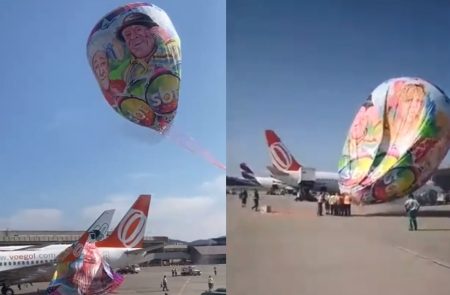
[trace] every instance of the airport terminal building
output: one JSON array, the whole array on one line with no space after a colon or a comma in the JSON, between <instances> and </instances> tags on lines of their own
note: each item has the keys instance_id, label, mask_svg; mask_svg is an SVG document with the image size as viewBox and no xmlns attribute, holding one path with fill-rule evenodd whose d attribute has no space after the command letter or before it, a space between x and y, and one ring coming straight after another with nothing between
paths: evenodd
<instances>
[{"instance_id":1,"label":"airport terminal building","mask_svg":"<svg viewBox=\"0 0 450 295\"><path fill-rule=\"evenodd\" d=\"M162 236L144 236L144 247L153 249L148 253L149 260L142 265L149 266L156 266L172 264L222 264L226 263L226 237L208 240L203 243L196 243L192 244L180 242L172 242L168 237ZM21 231L5 230L0 232L0 246L43 246L53 244L70 244L78 240L84 231Z\"/></svg>"}]
</instances>

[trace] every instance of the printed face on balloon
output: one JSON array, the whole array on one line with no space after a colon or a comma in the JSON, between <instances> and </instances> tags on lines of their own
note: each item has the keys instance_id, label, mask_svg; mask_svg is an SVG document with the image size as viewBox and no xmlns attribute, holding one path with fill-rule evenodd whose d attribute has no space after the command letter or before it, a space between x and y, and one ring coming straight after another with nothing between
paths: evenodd
<instances>
[{"instance_id":1,"label":"printed face on balloon","mask_svg":"<svg viewBox=\"0 0 450 295\"><path fill-rule=\"evenodd\" d=\"M399 108L400 106L402 109L402 114L404 117L407 124L409 125L419 121L423 110L425 95L425 90L423 85L419 84L409 84L404 86L398 94L398 98L400 102Z\"/></svg>"},{"instance_id":2,"label":"printed face on balloon","mask_svg":"<svg viewBox=\"0 0 450 295\"><path fill-rule=\"evenodd\" d=\"M154 51L155 47L155 40L150 28L143 25L131 25L123 29L122 35L125 40L125 42L129 49L132 54L137 58L149 58Z\"/></svg>"},{"instance_id":3,"label":"printed face on balloon","mask_svg":"<svg viewBox=\"0 0 450 295\"><path fill-rule=\"evenodd\" d=\"M366 115L366 109L365 107L361 107L361 108L356 116L354 123L351 130L351 137L358 142L362 140L365 136L367 131L368 119Z\"/></svg>"},{"instance_id":4,"label":"printed face on balloon","mask_svg":"<svg viewBox=\"0 0 450 295\"><path fill-rule=\"evenodd\" d=\"M104 89L108 89L109 87L109 77L108 79L109 72L108 59L105 51L97 51L94 55L93 60L92 62L95 75L103 90Z\"/></svg>"}]
</instances>

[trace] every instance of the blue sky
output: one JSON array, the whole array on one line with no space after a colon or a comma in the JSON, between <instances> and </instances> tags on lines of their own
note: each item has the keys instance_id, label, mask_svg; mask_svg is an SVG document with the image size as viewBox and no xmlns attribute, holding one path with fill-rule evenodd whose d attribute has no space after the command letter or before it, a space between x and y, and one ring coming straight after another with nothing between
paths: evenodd
<instances>
[{"instance_id":1,"label":"blue sky","mask_svg":"<svg viewBox=\"0 0 450 295\"><path fill-rule=\"evenodd\" d=\"M0 196L3 214L0 220L0 227L35 229L58 229L87 227L100 211L110 206L119 206L115 219L120 218L141 192L153 194L148 233L188 239L225 234L224 173L201 158L161 137L151 130L134 124L116 114L103 97L86 57L86 42L91 29L104 15L129 1L93 1L89 0L71 1L24 1L6 0L0 2L0 23L2 39L0 53L3 57L2 94L3 113L0 119L0 131L3 139L0 145ZM174 125L176 129L194 138L220 161L225 163L226 49L226 12L225 1L192 0L188 1L152 1L168 13L181 39L183 57L180 102ZM199 221L198 214L205 215L205 223L186 231L179 228L192 220ZM212 227L209 219L217 218L216 227ZM186 208L192 208L191 213L186 213Z\"/></svg>"},{"instance_id":2,"label":"blue sky","mask_svg":"<svg viewBox=\"0 0 450 295\"><path fill-rule=\"evenodd\" d=\"M343 0L293 1L276 1L264 2L256 0L241 1L229 0L227 4L227 175L239 175L239 162L245 161L259 173L266 173L265 166L270 162L264 136L264 129L274 129L298 160L305 165L328 171L336 171L344 140L354 116L360 105L377 85L390 78L402 76L418 76L436 84L450 94L450 20L448 16L450 2L442 0L432 1L383 0L371 1Z\"/></svg>"}]
</instances>

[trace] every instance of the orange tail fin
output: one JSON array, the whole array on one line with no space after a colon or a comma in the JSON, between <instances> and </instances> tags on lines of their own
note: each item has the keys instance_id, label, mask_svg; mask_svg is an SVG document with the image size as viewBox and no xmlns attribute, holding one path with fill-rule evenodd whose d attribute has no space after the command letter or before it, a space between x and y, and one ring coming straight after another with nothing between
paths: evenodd
<instances>
[{"instance_id":1,"label":"orange tail fin","mask_svg":"<svg viewBox=\"0 0 450 295\"><path fill-rule=\"evenodd\" d=\"M140 195L136 201L122 219L109 237L96 243L97 247L132 248L142 248L148 215L151 197L150 195Z\"/></svg>"},{"instance_id":2,"label":"orange tail fin","mask_svg":"<svg viewBox=\"0 0 450 295\"><path fill-rule=\"evenodd\" d=\"M271 159L272 159L272 163L275 167L281 171L297 171L302 167L281 141L281 140L274 131L270 130L266 130L265 134L270 153Z\"/></svg>"}]
</instances>

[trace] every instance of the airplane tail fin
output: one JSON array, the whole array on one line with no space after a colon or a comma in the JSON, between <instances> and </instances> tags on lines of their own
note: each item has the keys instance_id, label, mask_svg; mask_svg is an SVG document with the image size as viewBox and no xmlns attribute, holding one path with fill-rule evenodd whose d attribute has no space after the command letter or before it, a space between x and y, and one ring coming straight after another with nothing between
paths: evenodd
<instances>
[{"instance_id":1,"label":"airplane tail fin","mask_svg":"<svg viewBox=\"0 0 450 295\"><path fill-rule=\"evenodd\" d=\"M97 247L132 248L142 248L148 215L151 197L150 195L140 195L136 201L119 223L110 236L103 240L96 243Z\"/></svg>"},{"instance_id":2,"label":"airplane tail fin","mask_svg":"<svg viewBox=\"0 0 450 295\"><path fill-rule=\"evenodd\" d=\"M100 241L101 239L105 238L109 229L115 210L111 209L103 212L100 216L82 235L79 240L72 244L72 246L58 256L59 260L66 262L70 262L74 260L80 256L85 245L88 242Z\"/></svg>"},{"instance_id":3,"label":"airplane tail fin","mask_svg":"<svg viewBox=\"0 0 450 295\"><path fill-rule=\"evenodd\" d=\"M273 166L281 171L293 171L297 172L302 166L298 163L294 157L289 151L278 136L273 130L266 130L265 133L266 138Z\"/></svg>"},{"instance_id":4,"label":"airplane tail fin","mask_svg":"<svg viewBox=\"0 0 450 295\"><path fill-rule=\"evenodd\" d=\"M255 180L254 172L250 169L246 163L240 163L241 173L244 179Z\"/></svg>"}]
</instances>

